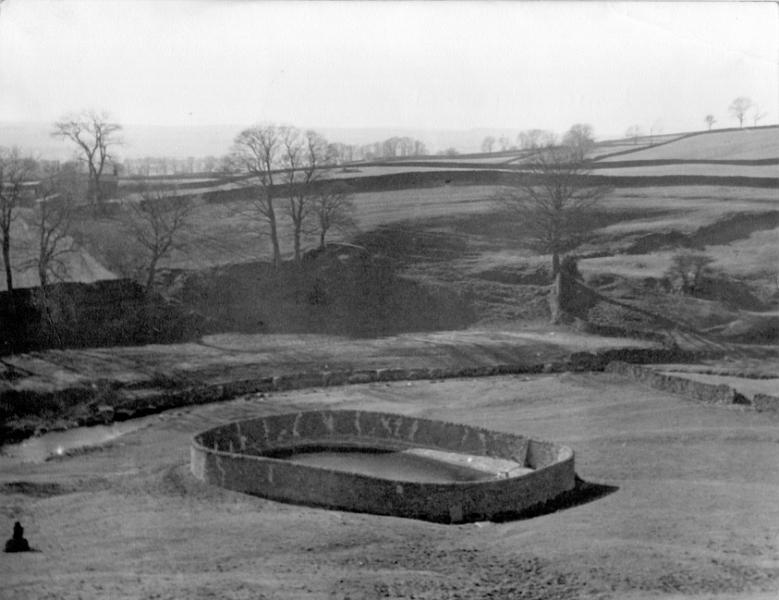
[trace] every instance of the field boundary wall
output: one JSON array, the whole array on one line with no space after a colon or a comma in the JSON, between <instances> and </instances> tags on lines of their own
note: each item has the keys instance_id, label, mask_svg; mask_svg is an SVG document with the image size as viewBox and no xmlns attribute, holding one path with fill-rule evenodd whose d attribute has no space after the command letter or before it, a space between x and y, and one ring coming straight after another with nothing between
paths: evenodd
<instances>
[{"instance_id":1,"label":"field boundary wall","mask_svg":"<svg viewBox=\"0 0 779 600\"><path fill-rule=\"evenodd\" d=\"M661 373L650 367L619 361L615 361L606 366L605 372L622 375L656 389L680 395L695 400L711 404L722 405L738 405L750 407L760 412L779 412L779 397L763 394L755 394L753 398L749 399L734 388L726 384L717 384L701 382L685 377Z\"/></svg>"},{"instance_id":2,"label":"field boundary wall","mask_svg":"<svg viewBox=\"0 0 779 600\"><path fill-rule=\"evenodd\" d=\"M574 352L563 360L543 363L505 363L459 367L386 368L341 370L315 370L193 384L173 377L158 381L138 382L126 385L116 381L87 382L55 390L38 387L15 387L14 382L0 380L0 438L6 442L17 441L45 432L29 420L29 428L3 427L2 422L13 417L32 417L48 414L61 415L59 428L107 424L157 413L177 407L224 401L248 394L265 393L309 388L396 381L433 380L510 375L602 370L611 362L617 360L648 363L675 362L687 356L678 350L659 348L618 348L599 352Z\"/></svg>"}]
</instances>

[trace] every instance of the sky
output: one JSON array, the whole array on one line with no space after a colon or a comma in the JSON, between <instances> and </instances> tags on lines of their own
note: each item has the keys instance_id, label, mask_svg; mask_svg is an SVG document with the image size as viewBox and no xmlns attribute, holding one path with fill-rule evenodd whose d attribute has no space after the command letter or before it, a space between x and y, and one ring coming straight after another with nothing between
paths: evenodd
<instances>
[{"instance_id":1,"label":"sky","mask_svg":"<svg viewBox=\"0 0 779 600\"><path fill-rule=\"evenodd\" d=\"M630 126L667 133L704 128L703 117L713 113L720 126L736 126L726 109L735 96L749 96L766 114L760 125L779 122L779 9L776 3L487 2L314 2L227 0L133 0L6 0L0 4L0 122L51 122L65 113L86 108L106 110L122 123L186 126L285 122L303 127L424 129L539 128L562 132L575 122L590 123L599 137L622 134Z\"/></svg>"}]
</instances>

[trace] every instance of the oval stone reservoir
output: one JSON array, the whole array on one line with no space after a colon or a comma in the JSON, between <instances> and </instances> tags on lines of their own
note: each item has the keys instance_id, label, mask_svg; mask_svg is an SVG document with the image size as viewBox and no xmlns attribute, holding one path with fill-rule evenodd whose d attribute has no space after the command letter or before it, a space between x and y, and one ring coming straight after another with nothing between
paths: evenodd
<instances>
[{"instance_id":1,"label":"oval stone reservoir","mask_svg":"<svg viewBox=\"0 0 779 600\"><path fill-rule=\"evenodd\" d=\"M393 414L346 410L324 410L275 415L227 424L195 435L191 451L192 474L207 483L276 500L339 509L454 523L494 518L523 511L555 499L575 486L574 455L571 448L518 435L457 424Z\"/></svg>"}]
</instances>

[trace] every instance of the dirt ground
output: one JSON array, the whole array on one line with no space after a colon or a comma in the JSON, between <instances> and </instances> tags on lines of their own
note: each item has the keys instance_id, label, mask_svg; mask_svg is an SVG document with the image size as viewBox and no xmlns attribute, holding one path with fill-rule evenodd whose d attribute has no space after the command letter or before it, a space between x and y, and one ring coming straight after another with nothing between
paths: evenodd
<instances>
[{"instance_id":1,"label":"dirt ground","mask_svg":"<svg viewBox=\"0 0 779 600\"><path fill-rule=\"evenodd\" d=\"M9 537L14 520L21 520L35 554L0 554L0 597L18 599L335 598L339 599L550 598L681 598L774 599L779 589L779 417L738 408L713 407L671 396L608 374L562 374L471 379L383 383L282 393L161 413L149 426L98 449L36 465L13 465L0 472L0 532ZM322 406L390 411L462 422L564 443L576 450L578 476L602 490L598 498L543 516L503 523L480 523L456 526L287 505L207 486L190 476L188 444L192 433L225 421L307 407Z\"/></svg>"}]
</instances>

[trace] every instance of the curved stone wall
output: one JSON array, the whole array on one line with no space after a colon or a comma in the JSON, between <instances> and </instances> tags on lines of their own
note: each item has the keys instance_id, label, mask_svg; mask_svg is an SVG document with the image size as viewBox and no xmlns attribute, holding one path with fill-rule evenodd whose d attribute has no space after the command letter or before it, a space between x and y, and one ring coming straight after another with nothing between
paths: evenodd
<instances>
[{"instance_id":1,"label":"curved stone wall","mask_svg":"<svg viewBox=\"0 0 779 600\"><path fill-rule=\"evenodd\" d=\"M488 519L506 514L517 513L551 500L575 487L574 454L570 448L552 443L532 440L521 436L463 425L392 414L345 410L296 412L231 423L205 431L194 437L191 450L191 468L194 475L207 483L276 500L348 510L453 523ZM268 455L310 446L366 448L400 451L417 448L510 460L533 470L517 476L505 476L474 482L432 483L403 481L299 464Z\"/></svg>"}]
</instances>

